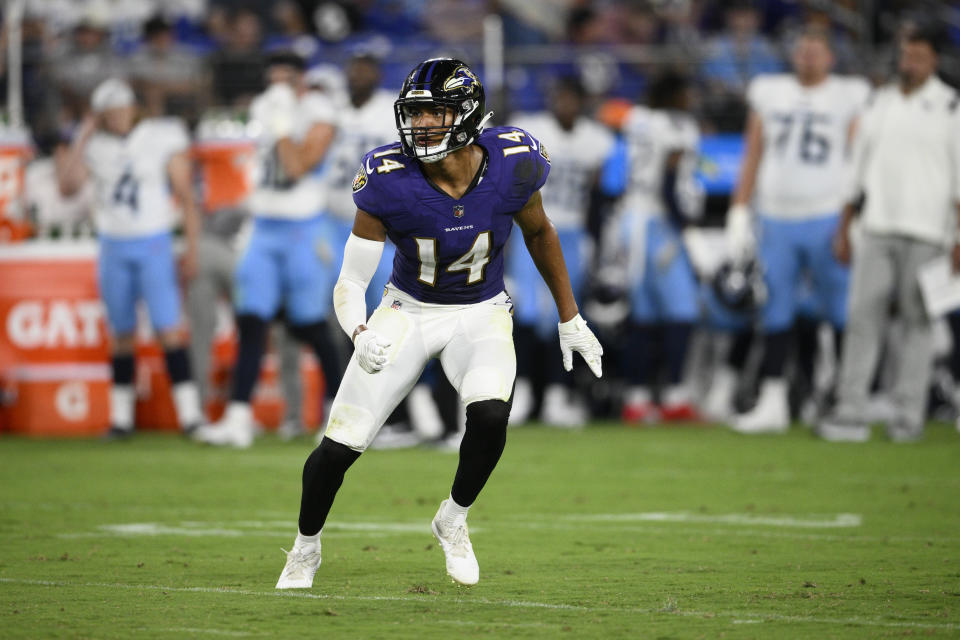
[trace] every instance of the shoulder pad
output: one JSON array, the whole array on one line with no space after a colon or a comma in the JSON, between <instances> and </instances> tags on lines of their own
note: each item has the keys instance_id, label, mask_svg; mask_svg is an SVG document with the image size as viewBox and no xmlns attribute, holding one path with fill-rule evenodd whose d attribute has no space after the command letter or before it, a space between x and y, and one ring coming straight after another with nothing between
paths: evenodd
<instances>
[{"instance_id":1,"label":"shoulder pad","mask_svg":"<svg viewBox=\"0 0 960 640\"><path fill-rule=\"evenodd\" d=\"M501 167L501 184L505 186L511 199L515 198L525 203L534 192L542 187L546 180L550 170L550 160L548 151L538 140L525 130L517 127L495 127L484 130L478 139L490 154L498 157L490 162L497 162Z\"/></svg>"}]
</instances>

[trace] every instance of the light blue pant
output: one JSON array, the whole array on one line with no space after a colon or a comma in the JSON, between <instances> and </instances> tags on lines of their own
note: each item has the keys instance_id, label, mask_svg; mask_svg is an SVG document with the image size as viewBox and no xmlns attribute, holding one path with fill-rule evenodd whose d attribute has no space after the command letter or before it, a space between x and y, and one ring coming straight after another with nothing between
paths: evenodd
<instances>
[{"instance_id":1,"label":"light blue pant","mask_svg":"<svg viewBox=\"0 0 960 640\"><path fill-rule=\"evenodd\" d=\"M136 325L136 303L140 298L146 302L153 327L159 332L175 328L180 321L180 294L178 286L172 236L168 231L157 234L140 238L113 238L101 235L98 265L98 283L111 327L116 334L129 334L134 332Z\"/></svg>"},{"instance_id":2,"label":"light blue pant","mask_svg":"<svg viewBox=\"0 0 960 640\"><path fill-rule=\"evenodd\" d=\"M251 314L266 320L272 319L283 303L289 321L293 324L307 324L323 320L332 310L332 291L338 269L334 244L334 227L326 216L319 216L306 220L288 220L256 218L249 243L238 264L235 275L235 306L238 314Z\"/></svg>"},{"instance_id":3,"label":"light blue pant","mask_svg":"<svg viewBox=\"0 0 960 640\"><path fill-rule=\"evenodd\" d=\"M514 317L515 323L534 327L541 338L548 339L556 335L559 318L554 299L532 259L524 243L522 234L518 228L513 230L508 246L509 252L507 258L506 271L511 283L509 292L515 306ZM581 302L581 293L585 284L587 272L588 236L584 230L576 229L557 229L561 247L575 298Z\"/></svg>"},{"instance_id":4,"label":"light blue pant","mask_svg":"<svg viewBox=\"0 0 960 640\"><path fill-rule=\"evenodd\" d=\"M838 223L838 215L830 215L809 220L793 221L779 220L760 215L759 249L768 290L768 299L763 312L763 328L766 333L785 331L792 326L796 315L804 309L807 313L813 312L840 329L845 325L847 297L849 286L849 269L837 262L832 252L832 239Z\"/></svg>"},{"instance_id":5,"label":"light blue pant","mask_svg":"<svg viewBox=\"0 0 960 640\"><path fill-rule=\"evenodd\" d=\"M640 262L634 266L642 267L642 274L628 274L632 281L631 294L631 318L642 325L662 322L683 323L694 323L699 319L698 287L693 268L683 244L681 235L673 226L663 219L634 216L625 219L622 237L627 241L638 237L636 225L645 225L642 247L631 247L631 252L641 251Z\"/></svg>"}]
</instances>

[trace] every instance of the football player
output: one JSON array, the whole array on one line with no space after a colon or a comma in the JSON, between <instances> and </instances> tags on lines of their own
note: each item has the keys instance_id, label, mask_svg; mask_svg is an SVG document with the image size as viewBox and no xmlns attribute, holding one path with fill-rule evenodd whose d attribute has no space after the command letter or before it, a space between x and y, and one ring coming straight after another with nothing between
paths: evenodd
<instances>
[{"instance_id":1,"label":"football player","mask_svg":"<svg viewBox=\"0 0 960 640\"><path fill-rule=\"evenodd\" d=\"M470 585L479 581L479 569L468 534L466 516L497 463L504 447L516 366L512 337L512 305L503 285L503 251L514 223L520 227L531 255L552 292L561 318L558 326L564 367L571 369L574 351L580 352L595 375L600 376L602 348L578 312L555 229L544 212L539 191L549 172L549 158L537 139L515 127L483 128L487 118L482 84L470 68L456 59L440 58L423 61L408 74L394 108L400 141L367 152L353 185L357 213L334 294L336 316L355 348L334 402L325 437L305 462L298 534L276 588L309 588L321 560L320 534L345 472L368 446L387 417L413 386L430 358L437 358L466 408L466 430L461 443L459 464L448 499L442 501L431 527L446 557L446 572L458 583ZM379 306L368 320L364 297L388 236L397 247L391 279Z\"/></svg>"},{"instance_id":2,"label":"football player","mask_svg":"<svg viewBox=\"0 0 960 640\"><path fill-rule=\"evenodd\" d=\"M107 79L96 88L91 97L92 114L85 119L70 150L60 187L65 196L80 190L88 178L92 176L96 191L95 220L100 240L98 282L113 335L112 352L111 425L108 438L125 438L134 432L134 355L137 300L143 300L163 348L179 424L184 432L192 432L202 420L199 393L193 381L181 321L180 297L172 234L176 218L171 192L182 208L186 247L181 264L182 275L188 279L196 272L199 219L192 191L189 135L180 121L166 118L137 119L137 107L132 89L120 79Z\"/></svg>"},{"instance_id":3,"label":"football player","mask_svg":"<svg viewBox=\"0 0 960 640\"><path fill-rule=\"evenodd\" d=\"M196 439L214 445L249 447L255 435L250 401L265 350L269 323L283 304L290 334L313 349L321 364L325 382L325 416L341 379L342 363L328 323L333 282L326 274L334 268L333 227L323 212L325 189L319 176L323 171L326 153L335 134L335 113L332 103L320 93L308 91L304 79L304 60L293 53L275 52L268 61L268 88L251 103L251 118L263 127L259 148L260 170L258 185L247 202L253 217L252 232L236 270L235 312L239 336L238 354L233 376L231 400L221 421L200 427L195 434Z\"/></svg>"},{"instance_id":4,"label":"football player","mask_svg":"<svg viewBox=\"0 0 960 640\"><path fill-rule=\"evenodd\" d=\"M732 428L742 433L783 433L790 423L787 385L783 375L791 332L798 309L801 285L807 277L823 320L833 325L838 344L844 323L849 271L832 255L831 240L836 229L849 167L847 152L858 116L869 95L869 85L860 78L834 76L830 72L834 60L827 32L810 27L798 37L792 52L793 74L759 75L748 88L750 111L746 133L746 146L740 177L727 218L727 243L735 259L748 260L757 250L764 269L769 295L762 314L764 350L760 371L761 383L757 403L750 412L734 417ZM758 214L756 222L749 207L753 206Z\"/></svg>"},{"instance_id":5,"label":"football player","mask_svg":"<svg viewBox=\"0 0 960 640\"><path fill-rule=\"evenodd\" d=\"M687 389L682 381L687 350L694 323L699 319L698 287L695 274L684 243L684 233L689 223L701 215L703 206L703 190L694 177L699 141L699 128L690 114L690 83L684 76L670 72L654 81L650 88L649 105L632 107L623 127L628 152L629 178L619 208L616 238L627 254L631 309L624 363L627 385L621 416L626 422L667 421L687 421L699 419ZM666 367L666 383L657 405L653 400L652 387L661 365Z\"/></svg>"},{"instance_id":6,"label":"football player","mask_svg":"<svg viewBox=\"0 0 960 640\"><path fill-rule=\"evenodd\" d=\"M552 155L551 180L541 191L544 204L557 230L575 297L579 298L583 287L592 250L586 227L590 192L596 182L598 171L613 147L613 136L606 128L583 115L585 98L584 88L575 77L565 77L558 81L552 92L549 112L523 114L512 120L512 126L535 132ZM510 244L507 259L507 274L515 300L519 342L518 376L511 416L511 423L524 422L533 405L529 370L534 353L556 354L553 327L557 321L556 309L549 290L537 274L534 263L517 234ZM585 410L570 398L572 376L564 375L558 361L547 367L547 381L541 415L545 423L560 426L581 426L586 419ZM544 346L542 350L535 349L538 342Z\"/></svg>"}]
</instances>

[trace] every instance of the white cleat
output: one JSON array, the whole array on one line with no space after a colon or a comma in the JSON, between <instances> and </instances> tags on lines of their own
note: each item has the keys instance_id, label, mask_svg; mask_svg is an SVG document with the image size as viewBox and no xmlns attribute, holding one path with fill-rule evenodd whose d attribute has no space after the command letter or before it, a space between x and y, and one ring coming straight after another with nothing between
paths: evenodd
<instances>
[{"instance_id":1,"label":"white cleat","mask_svg":"<svg viewBox=\"0 0 960 640\"><path fill-rule=\"evenodd\" d=\"M194 440L216 446L229 446L239 448L248 448L253 444L254 436L254 427L251 406L244 403L232 402L221 420L216 423L203 425L195 429L191 435Z\"/></svg>"},{"instance_id":2,"label":"white cleat","mask_svg":"<svg viewBox=\"0 0 960 640\"><path fill-rule=\"evenodd\" d=\"M572 429L582 428L586 422L586 412L583 406L579 405L572 397L570 390L564 386L559 384L548 385L544 393L543 407L541 411L541 418L544 423L553 427Z\"/></svg>"},{"instance_id":3,"label":"white cleat","mask_svg":"<svg viewBox=\"0 0 960 640\"><path fill-rule=\"evenodd\" d=\"M868 424L829 417L822 420L817 426L815 430L817 436L822 439L831 442L849 442L858 443L867 442L871 436L871 430Z\"/></svg>"},{"instance_id":4,"label":"white cleat","mask_svg":"<svg viewBox=\"0 0 960 640\"><path fill-rule=\"evenodd\" d=\"M286 564L276 585L276 589L306 589L311 587L314 576L321 563L321 546L318 541L316 544L306 545L298 548L296 544L291 551L285 551L287 558Z\"/></svg>"},{"instance_id":5,"label":"white cleat","mask_svg":"<svg viewBox=\"0 0 960 640\"><path fill-rule=\"evenodd\" d=\"M786 433L790 424L789 408L785 381L778 379L768 379L762 383L759 397L756 405L750 412L736 416L731 425L734 431L745 434L779 434Z\"/></svg>"},{"instance_id":6,"label":"white cleat","mask_svg":"<svg viewBox=\"0 0 960 640\"><path fill-rule=\"evenodd\" d=\"M456 582L463 585L470 586L477 584L479 580L479 567L471 544L465 519L450 529L445 529L440 516L444 509L446 499L441 505L431 525L433 533L445 554L447 574Z\"/></svg>"},{"instance_id":7,"label":"white cleat","mask_svg":"<svg viewBox=\"0 0 960 640\"><path fill-rule=\"evenodd\" d=\"M721 366L716 370L701 407L704 417L714 422L728 422L735 413L734 408L734 399L737 383L737 374L732 368Z\"/></svg>"}]
</instances>

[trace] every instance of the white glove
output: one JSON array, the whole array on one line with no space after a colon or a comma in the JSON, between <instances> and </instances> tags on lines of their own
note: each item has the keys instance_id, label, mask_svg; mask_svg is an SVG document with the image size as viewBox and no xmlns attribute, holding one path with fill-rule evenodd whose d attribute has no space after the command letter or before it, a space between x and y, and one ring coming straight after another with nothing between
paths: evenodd
<instances>
[{"instance_id":1,"label":"white glove","mask_svg":"<svg viewBox=\"0 0 960 640\"><path fill-rule=\"evenodd\" d=\"M602 359L603 349L593 332L589 329L585 320L578 314L567 322L558 323L558 330L564 369L571 372L573 365L573 351L579 352L596 377L602 377Z\"/></svg>"},{"instance_id":2,"label":"white glove","mask_svg":"<svg viewBox=\"0 0 960 640\"><path fill-rule=\"evenodd\" d=\"M683 243L685 247L687 255L696 272L701 275L707 272L705 265L709 263L712 252L709 243L705 237L701 228L692 226L687 226L682 233Z\"/></svg>"},{"instance_id":3,"label":"white glove","mask_svg":"<svg viewBox=\"0 0 960 640\"><path fill-rule=\"evenodd\" d=\"M730 208L727 214L725 232L725 238L730 257L736 262L744 262L754 255L756 243L751 212L746 205L738 204Z\"/></svg>"},{"instance_id":4,"label":"white glove","mask_svg":"<svg viewBox=\"0 0 960 640\"><path fill-rule=\"evenodd\" d=\"M387 362L387 351L392 343L387 339L368 328L358 333L354 341L355 351L360 366L367 372L373 374L382 370Z\"/></svg>"},{"instance_id":5,"label":"white glove","mask_svg":"<svg viewBox=\"0 0 960 640\"><path fill-rule=\"evenodd\" d=\"M259 121L270 136L278 140L292 134L297 98L292 86L282 82L272 84L267 90L252 101L250 110L252 119Z\"/></svg>"}]
</instances>

